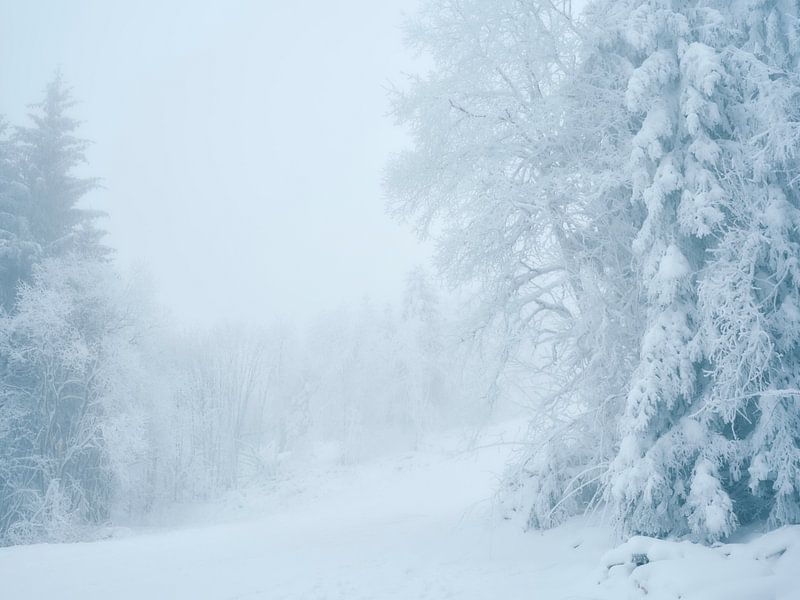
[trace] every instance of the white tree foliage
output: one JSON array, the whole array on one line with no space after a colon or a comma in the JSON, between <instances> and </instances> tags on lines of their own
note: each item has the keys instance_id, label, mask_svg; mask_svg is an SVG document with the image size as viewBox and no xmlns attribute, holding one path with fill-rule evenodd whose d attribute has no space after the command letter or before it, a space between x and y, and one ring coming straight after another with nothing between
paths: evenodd
<instances>
[{"instance_id":1,"label":"white tree foliage","mask_svg":"<svg viewBox=\"0 0 800 600\"><path fill-rule=\"evenodd\" d=\"M138 327L135 295L121 287L107 264L73 256L47 260L37 266L32 282L21 287L15 313L0 318L0 350L3 384L0 399L0 510L0 536L10 542L74 539L85 525L103 523L108 519L115 502L126 495L129 472L145 452L143 403L137 392L146 379L137 367L136 334Z\"/></svg>"},{"instance_id":2,"label":"white tree foliage","mask_svg":"<svg viewBox=\"0 0 800 600\"><path fill-rule=\"evenodd\" d=\"M540 370L539 411L533 420L531 448L510 475L508 502L534 526L551 526L580 508L605 500L622 531L661 535L689 533L708 542L724 538L740 524L767 517L774 526L799 520L797 307L798 205L798 3L786 1L599 0L577 18L560 3L530 0L486 3L432 0L410 31L414 44L432 55L434 67L396 99L397 114L414 135L414 148L391 165L388 182L398 213L416 218L423 233L433 233L439 242L439 264L455 283L479 289L481 324L498 318L508 325L503 358L524 356Z\"/></svg>"}]
</instances>

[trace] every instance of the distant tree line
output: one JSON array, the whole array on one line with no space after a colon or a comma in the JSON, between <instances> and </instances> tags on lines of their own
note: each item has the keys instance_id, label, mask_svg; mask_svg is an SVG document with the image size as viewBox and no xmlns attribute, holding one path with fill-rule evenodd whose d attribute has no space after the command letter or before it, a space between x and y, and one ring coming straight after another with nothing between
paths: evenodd
<instances>
[{"instance_id":1,"label":"distant tree line","mask_svg":"<svg viewBox=\"0 0 800 600\"><path fill-rule=\"evenodd\" d=\"M208 500L253 481L272 481L286 470L324 459L347 464L391 448L413 448L424 442L429 432L453 423L472 423L481 413L479 370L466 368L466 361L483 359L464 357L445 306L424 272L412 272L403 304L395 308L377 308L368 302L354 309L331 309L304 330L300 328L221 325L205 331L181 332L153 302L145 280L120 274L97 220L103 215L85 208L86 194L98 188L98 179L78 175L85 169L87 142L78 135L79 123L70 115L74 100L59 74L45 89L43 101L31 107L29 126L0 128L0 544L83 539L99 535L105 525L134 522L172 503Z\"/></svg>"}]
</instances>

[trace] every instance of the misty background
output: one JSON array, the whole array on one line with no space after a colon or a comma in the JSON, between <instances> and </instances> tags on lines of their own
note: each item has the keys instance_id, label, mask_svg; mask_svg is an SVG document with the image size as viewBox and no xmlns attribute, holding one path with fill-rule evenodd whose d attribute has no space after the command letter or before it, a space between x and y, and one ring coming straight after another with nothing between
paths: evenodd
<instances>
[{"instance_id":1,"label":"misty background","mask_svg":"<svg viewBox=\"0 0 800 600\"><path fill-rule=\"evenodd\" d=\"M428 249L409 230L386 215L380 177L389 156L407 144L402 130L393 125L386 88L420 66L403 46L402 21L417 6L414 0L285 3L272 1L131 3L91 0L78 3L0 1L0 111L12 124L26 121L26 105L37 100L52 73L60 67L78 102L72 113L84 122L79 134L95 142L87 152L90 174L101 178L102 188L91 192L85 201L111 216L101 223L122 267L142 267L153 276L156 296L184 324L235 320L267 324L278 318L305 320L324 309L369 298L381 303L399 298L409 269L427 261Z\"/></svg>"},{"instance_id":2,"label":"misty background","mask_svg":"<svg viewBox=\"0 0 800 600\"><path fill-rule=\"evenodd\" d=\"M451 0L324 2L0 2L0 581L11 598L162 597L217 598L485 598L671 597L795 599L800 536L800 0L678 2L674 0Z\"/></svg>"}]
</instances>

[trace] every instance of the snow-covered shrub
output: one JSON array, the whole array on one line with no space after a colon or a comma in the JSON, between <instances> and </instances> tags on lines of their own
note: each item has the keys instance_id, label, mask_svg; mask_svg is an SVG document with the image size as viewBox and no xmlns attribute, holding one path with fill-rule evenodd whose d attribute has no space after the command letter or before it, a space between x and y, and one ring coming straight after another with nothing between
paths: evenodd
<instances>
[{"instance_id":1,"label":"snow-covered shrub","mask_svg":"<svg viewBox=\"0 0 800 600\"><path fill-rule=\"evenodd\" d=\"M46 260L36 268L31 285L22 285L14 314L0 317L0 356L3 386L0 407L0 466L0 535L5 542L66 539L86 524L104 522L126 489L130 469L145 455L143 414L137 406L142 400L138 394L141 372L132 373L136 368L134 341L138 330L137 308L123 298L135 299L124 289L106 263L89 261L79 256Z\"/></svg>"}]
</instances>

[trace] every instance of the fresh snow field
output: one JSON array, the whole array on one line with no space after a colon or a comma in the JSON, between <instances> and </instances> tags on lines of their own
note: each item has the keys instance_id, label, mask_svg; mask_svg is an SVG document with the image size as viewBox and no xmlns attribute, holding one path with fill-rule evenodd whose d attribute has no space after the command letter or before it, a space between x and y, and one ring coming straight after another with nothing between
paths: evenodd
<instances>
[{"instance_id":1,"label":"fresh snow field","mask_svg":"<svg viewBox=\"0 0 800 600\"><path fill-rule=\"evenodd\" d=\"M89 543L21 546L0 549L0 577L3 599L286 599L308 600L453 599L462 600L680 598L686 600L791 600L800 598L800 528L784 528L747 544L705 548L692 544L635 538L617 548L609 529L581 517L553 531L526 533L495 515L492 493L513 445L503 442L514 437L512 428L504 426L483 434L468 451L467 436L452 436L436 448L379 459L356 467L320 467L301 476L286 478L270 492L255 490L196 513L179 531L124 531L125 537ZM633 569L629 562L633 553L648 553L650 564ZM204 522L224 514L228 521L210 525Z\"/></svg>"}]
</instances>

